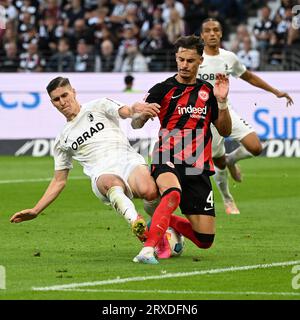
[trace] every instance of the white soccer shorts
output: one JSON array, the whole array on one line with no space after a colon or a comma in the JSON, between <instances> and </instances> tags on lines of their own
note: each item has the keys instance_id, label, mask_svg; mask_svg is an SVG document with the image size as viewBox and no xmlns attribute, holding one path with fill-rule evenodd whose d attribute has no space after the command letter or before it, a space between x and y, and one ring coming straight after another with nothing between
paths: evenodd
<instances>
[{"instance_id":1,"label":"white soccer shorts","mask_svg":"<svg viewBox=\"0 0 300 320\"><path fill-rule=\"evenodd\" d=\"M145 161L144 157L137 153L133 152L131 153L127 153L123 155L118 154L118 157L114 158L112 157L109 162L100 167L98 171L93 170L98 173L94 175L91 179L91 183L92 189L97 198L98 198L107 205L110 204L108 199L105 195L101 194L98 188L96 183L98 179L101 175L108 174L112 174L119 177L124 183L126 187L125 194L131 199L133 198L133 194L131 189L128 183L128 179L130 175L135 168L140 165L147 165Z\"/></svg>"},{"instance_id":2,"label":"white soccer shorts","mask_svg":"<svg viewBox=\"0 0 300 320\"><path fill-rule=\"evenodd\" d=\"M237 114L233 109L229 109L230 114L232 122L232 132L230 136L230 138L234 139L235 140L240 141L246 136L251 133L255 131L249 123L248 123ZM225 146L224 141L225 141L224 137L220 136L220 135L214 125L211 125L212 137L213 135L212 144L212 154L213 158L219 158L224 155L225 155Z\"/></svg>"}]
</instances>

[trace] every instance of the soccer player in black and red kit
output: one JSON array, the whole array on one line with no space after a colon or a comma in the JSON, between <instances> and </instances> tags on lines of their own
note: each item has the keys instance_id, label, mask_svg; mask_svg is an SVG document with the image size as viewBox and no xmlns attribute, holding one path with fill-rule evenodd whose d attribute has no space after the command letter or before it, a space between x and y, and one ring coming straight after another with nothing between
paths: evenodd
<instances>
[{"instance_id":1,"label":"soccer player in black and red kit","mask_svg":"<svg viewBox=\"0 0 300 320\"><path fill-rule=\"evenodd\" d=\"M192 241L200 248L209 248L214 241L215 227L215 217L212 188L209 176L214 174L211 147L212 137L209 125L213 122L221 136L228 136L231 132L231 120L227 106L227 99L229 84L226 76L219 74L214 88L207 82L197 79L198 68L202 61L203 46L199 38L195 36L180 37L174 44L176 51L176 58L178 73L174 76L156 85L149 90L146 101L150 103L154 102L160 104L160 110L158 114L161 126L159 134L159 139L154 149L151 169L151 173L155 180L161 195L161 200L153 215L151 225L143 249L132 261L153 264L159 263L154 255L154 248L162 237L169 226L173 228ZM132 122L133 128L141 128L151 115L141 113ZM179 207L186 218L172 214Z\"/></svg>"}]
</instances>

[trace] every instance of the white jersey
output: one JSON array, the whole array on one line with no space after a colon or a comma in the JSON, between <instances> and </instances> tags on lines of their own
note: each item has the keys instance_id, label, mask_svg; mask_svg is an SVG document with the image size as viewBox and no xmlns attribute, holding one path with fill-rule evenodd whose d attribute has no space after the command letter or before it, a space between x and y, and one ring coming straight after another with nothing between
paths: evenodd
<instances>
[{"instance_id":1,"label":"white jersey","mask_svg":"<svg viewBox=\"0 0 300 320\"><path fill-rule=\"evenodd\" d=\"M71 121L67 122L61 133L56 139L54 147L54 152L55 170L72 169L72 159L76 160L84 167L84 173L91 178L95 178L102 172L111 172L111 167L121 163L125 163L134 156L142 157L130 145L126 137L119 127L119 115L118 110L124 105L116 101L106 98L94 100L83 105L78 115Z\"/></svg>"},{"instance_id":2,"label":"white jersey","mask_svg":"<svg viewBox=\"0 0 300 320\"><path fill-rule=\"evenodd\" d=\"M234 53L220 48L218 55L208 55L204 53L203 54L204 59L198 70L198 78L199 78L208 82L214 86L215 85L216 75L218 73L226 74L227 75L231 75L237 78L239 77L247 70L245 66L240 62L238 58ZM231 108L230 102L229 107Z\"/></svg>"},{"instance_id":3,"label":"white jersey","mask_svg":"<svg viewBox=\"0 0 300 320\"><path fill-rule=\"evenodd\" d=\"M219 49L219 55L208 55L203 52L203 61L199 68L197 77L208 82L214 86L216 79L216 74L221 73L233 76L237 78L241 76L247 69L239 60L237 56L232 52L223 49ZM233 111L229 100L228 106L231 117L232 123L232 132L230 136L234 139L239 141L241 140L250 133L254 131L252 127L247 123L237 114ZM211 128L213 137L212 144L212 153L214 158L219 158L225 154L224 137L220 136L216 128L212 123Z\"/></svg>"},{"instance_id":4,"label":"white jersey","mask_svg":"<svg viewBox=\"0 0 300 320\"><path fill-rule=\"evenodd\" d=\"M239 60L235 53L219 48L219 55L208 55L203 52L203 57L204 59L202 63L199 67L198 74L198 78L206 81L210 83L214 86L217 73L222 73L227 75L231 75L237 78L241 76L246 70L246 68Z\"/></svg>"}]
</instances>

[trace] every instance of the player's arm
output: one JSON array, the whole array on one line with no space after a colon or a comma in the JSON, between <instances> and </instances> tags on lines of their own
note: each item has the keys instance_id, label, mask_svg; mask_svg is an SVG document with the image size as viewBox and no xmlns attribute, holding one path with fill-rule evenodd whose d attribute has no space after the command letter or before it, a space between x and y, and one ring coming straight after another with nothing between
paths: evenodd
<instances>
[{"instance_id":1,"label":"player's arm","mask_svg":"<svg viewBox=\"0 0 300 320\"><path fill-rule=\"evenodd\" d=\"M215 120L213 122L218 131L221 136L229 136L231 133L232 128L232 124L230 114L228 110L228 102L227 98L229 89L229 81L227 76L223 74L217 74L216 76L216 80L215 85L213 91L214 91L214 95L216 99L218 108L218 118Z\"/></svg>"},{"instance_id":2,"label":"player's arm","mask_svg":"<svg viewBox=\"0 0 300 320\"><path fill-rule=\"evenodd\" d=\"M287 106L291 105L294 103L292 99L287 92L283 92L273 87L266 82L258 76L252 72L248 70L247 70L239 77L242 79L252 85L262 89L269 92L273 93L276 97L281 98L286 98L287 100Z\"/></svg>"},{"instance_id":3,"label":"player's arm","mask_svg":"<svg viewBox=\"0 0 300 320\"><path fill-rule=\"evenodd\" d=\"M150 118L156 117L158 115L160 106L156 103L139 102L135 102L132 106L124 106L122 107L118 110L120 117L124 119L129 118L136 119L134 118L139 118L143 119L147 121Z\"/></svg>"},{"instance_id":4,"label":"player's arm","mask_svg":"<svg viewBox=\"0 0 300 320\"><path fill-rule=\"evenodd\" d=\"M151 110L147 110L146 108L144 112L135 112L133 115L131 123L132 128L137 129L142 128L146 122L150 119L152 119L159 114L161 106L161 101L165 91L164 86L160 83L158 83L150 89L145 98L144 97L145 103L146 103L150 104L148 105L154 105L155 109ZM153 111L155 115L153 117Z\"/></svg>"},{"instance_id":5,"label":"player's arm","mask_svg":"<svg viewBox=\"0 0 300 320\"><path fill-rule=\"evenodd\" d=\"M43 210L47 207L57 198L64 188L66 184L68 176L69 169L55 171L54 176L49 185L47 189L41 198L36 204L33 208L27 209L17 212L10 218L10 222L17 223L36 218Z\"/></svg>"}]
</instances>

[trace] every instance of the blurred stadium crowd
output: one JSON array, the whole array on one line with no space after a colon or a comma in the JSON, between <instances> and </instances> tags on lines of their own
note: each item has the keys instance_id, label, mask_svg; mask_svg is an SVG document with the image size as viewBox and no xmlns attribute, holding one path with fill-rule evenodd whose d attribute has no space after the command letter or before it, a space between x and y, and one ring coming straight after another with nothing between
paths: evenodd
<instances>
[{"instance_id":1,"label":"blurred stadium crowd","mask_svg":"<svg viewBox=\"0 0 300 320\"><path fill-rule=\"evenodd\" d=\"M5 14L6 28L0 31L0 72L119 72L172 71L176 68L171 45L177 37L193 33L199 35L201 22L208 17L215 17L223 24L223 47L236 53L244 64L251 70L300 70L300 30L300 0L256 0L252 1L238 0L110 0L0 0L0 8L4 7L5 11L1 10L0 14Z\"/></svg>"}]
</instances>

